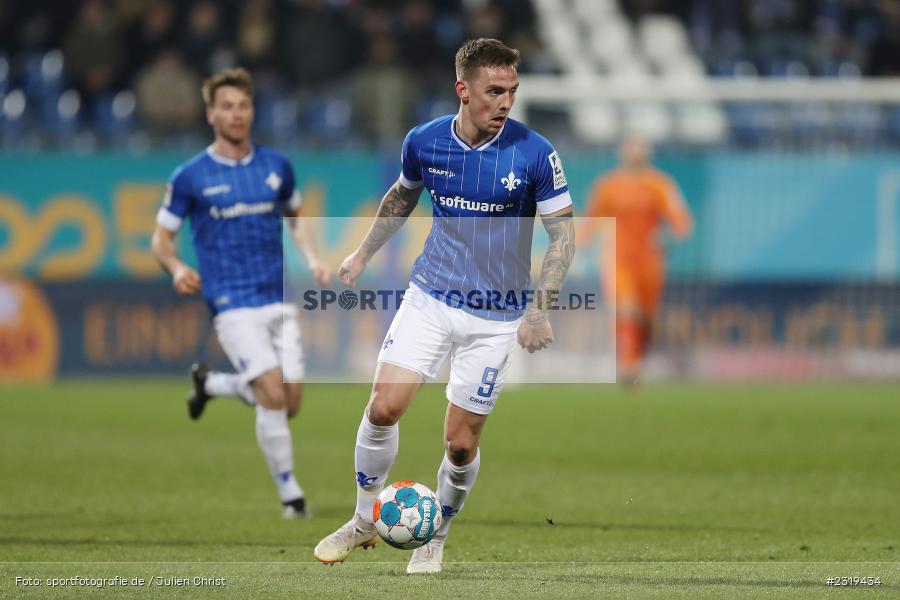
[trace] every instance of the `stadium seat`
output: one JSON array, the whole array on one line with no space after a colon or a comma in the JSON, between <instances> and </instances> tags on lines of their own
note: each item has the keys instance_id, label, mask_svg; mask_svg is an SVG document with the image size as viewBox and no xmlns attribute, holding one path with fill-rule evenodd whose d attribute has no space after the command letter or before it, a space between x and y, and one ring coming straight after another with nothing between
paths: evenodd
<instances>
[{"instance_id":1,"label":"stadium seat","mask_svg":"<svg viewBox=\"0 0 900 600\"><path fill-rule=\"evenodd\" d=\"M758 78L759 72L756 66L753 62L743 60L735 63L734 67L733 76L739 79L753 79Z\"/></svg>"},{"instance_id":2,"label":"stadium seat","mask_svg":"<svg viewBox=\"0 0 900 600\"><path fill-rule=\"evenodd\" d=\"M828 132L832 119L831 111L827 105L819 102L810 102L808 103L793 103L786 108L787 121L790 125L789 132L796 143L804 147L811 147L826 143Z\"/></svg>"},{"instance_id":3,"label":"stadium seat","mask_svg":"<svg viewBox=\"0 0 900 600\"><path fill-rule=\"evenodd\" d=\"M861 103L844 104L835 111L836 117L837 132L840 137L855 145L864 145L871 146L875 143L884 125L885 118L877 104Z\"/></svg>"},{"instance_id":4,"label":"stadium seat","mask_svg":"<svg viewBox=\"0 0 900 600\"><path fill-rule=\"evenodd\" d=\"M273 142L277 145L282 145L296 140L299 134L298 121L301 116L301 108L299 102L295 99L287 95L276 97L271 107L269 136L272 136Z\"/></svg>"},{"instance_id":5,"label":"stadium seat","mask_svg":"<svg viewBox=\"0 0 900 600\"><path fill-rule=\"evenodd\" d=\"M414 107L415 122L428 122L444 115L454 113L458 108L455 104L447 100L446 96L431 96L423 98Z\"/></svg>"},{"instance_id":6,"label":"stadium seat","mask_svg":"<svg viewBox=\"0 0 900 600\"><path fill-rule=\"evenodd\" d=\"M886 108L885 123L885 127L890 141L900 144L900 107L894 107Z\"/></svg>"},{"instance_id":7,"label":"stadium seat","mask_svg":"<svg viewBox=\"0 0 900 600\"><path fill-rule=\"evenodd\" d=\"M711 103L691 103L677 108L675 112L675 136L677 140L688 145L700 145L704 146L719 144L725 141L727 137L727 125L725 115L719 107Z\"/></svg>"},{"instance_id":8,"label":"stadium seat","mask_svg":"<svg viewBox=\"0 0 900 600\"><path fill-rule=\"evenodd\" d=\"M581 57L569 63L567 71L569 73L577 78L580 76L593 76L603 71L602 66L592 61L587 57Z\"/></svg>"},{"instance_id":9,"label":"stadium seat","mask_svg":"<svg viewBox=\"0 0 900 600\"><path fill-rule=\"evenodd\" d=\"M95 100L92 112L92 129L100 136L114 145L122 145L126 144L134 130L135 122L136 99L134 93L129 90L124 90L117 93L103 94Z\"/></svg>"},{"instance_id":10,"label":"stadium seat","mask_svg":"<svg viewBox=\"0 0 900 600\"><path fill-rule=\"evenodd\" d=\"M14 147L18 146L22 143L29 113L28 100L26 95L22 89L13 89L6 94L3 99L2 111L3 117L3 137L4 145Z\"/></svg>"},{"instance_id":11,"label":"stadium seat","mask_svg":"<svg viewBox=\"0 0 900 600\"><path fill-rule=\"evenodd\" d=\"M300 109L301 128L304 137L317 143L332 148L340 148L352 142L351 130L353 113L351 104L338 95L324 95L312 101ZM286 112L278 118L286 118L290 116L292 108L289 104L284 104L278 107ZM296 128L280 128L284 130L294 131Z\"/></svg>"},{"instance_id":12,"label":"stadium seat","mask_svg":"<svg viewBox=\"0 0 900 600\"><path fill-rule=\"evenodd\" d=\"M605 64L612 71L617 63L636 60L636 54L634 46L634 37L630 25L622 18L612 18L591 30L588 40L590 54L595 58Z\"/></svg>"},{"instance_id":13,"label":"stadium seat","mask_svg":"<svg viewBox=\"0 0 900 600\"><path fill-rule=\"evenodd\" d=\"M638 90L639 89L649 89L652 83L652 75L646 63L639 60L631 60L629 61L621 61L615 64L610 74L610 78L612 85Z\"/></svg>"},{"instance_id":14,"label":"stadium seat","mask_svg":"<svg viewBox=\"0 0 900 600\"><path fill-rule=\"evenodd\" d=\"M48 98L50 103L54 105L62 93L64 86L64 59L61 50L52 50L45 53L35 52L28 55L24 62L24 91L32 101Z\"/></svg>"},{"instance_id":15,"label":"stadium seat","mask_svg":"<svg viewBox=\"0 0 900 600\"><path fill-rule=\"evenodd\" d=\"M49 135L56 140L61 147L68 147L72 145L78 133L82 111L82 101L79 92L74 89L69 89L60 94L55 109L55 116L45 115L44 120L44 125ZM95 108L100 105L99 99L95 104Z\"/></svg>"},{"instance_id":16,"label":"stadium seat","mask_svg":"<svg viewBox=\"0 0 900 600\"><path fill-rule=\"evenodd\" d=\"M665 69L659 76L660 83L668 89L689 91L705 98L712 99L703 92L708 88L707 84L708 78L700 61L692 57L687 56L668 64Z\"/></svg>"},{"instance_id":17,"label":"stadium seat","mask_svg":"<svg viewBox=\"0 0 900 600\"><path fill-rule=\"evenodd\" d=\"M779 118L777 109L770 104L755 102L734 102L725 104L725 109L731 129L731 136L737 146L744 148L755 148L761 146L773 144L779 128Z\"/></svg>"},{"instance_id":18,"label":"stadium seat","mask_svg":"<svg viewBox=\"0 0 900 600\"><path fill-rule=\"evenodd\" d=\"M608 103L578 103L573 106L571 111L572 127L582 140L590 144L603 145L610 145L614 143L620 134L620 117L614 104Z\"/></svg>"},{"instance_id":19,"label":"stadium seat","mask_svg":"<svg viewBox=\"0 0 900 600\"><path fill-rule=\"evenodd\" d=\"M574 13L581 22L590 29L619 14L619 10L616 0L573 0L573 7Z\"/></svg>"},{"instance_id":20,"label":"stadium seat","mask_svg":"<svg viewBox=\"0 0 900 600\"><path fill-rule=\"evenodd\" d=\"M255 126L258 132L264 137L271 136L275 128L273 114L273 110L276 100L275 94L271 91L263 88L256 91L254 98L255 122Z\"/></svg>"},{"instance_id":21,"label":"stadium seat","mask_svg":"<svg viewBox=\"0 0 900 600\"><path fill-rule=\"evenodd\" d=\"M796 60L773 59L766 62L764 66L764 71L767 76L772 77L798 78L800 79L809 77L810 73L809 67L803 62Z\"/></svg>"},{"instance_id":22,"label":"stadium seat","mask_svg":"<svg viewBox=\"0 0 900 600\"><path fill-rule=\"evenodd\" d=\"M686 30L681 22L677 18L666 15L652 15L642 18L637 27L637 36L639 48L643 54L656 65L661 65L678 58L689 55L691 51Z\"/></svg>"},{"instance_id":23,"label":"stadium seat","mask_svg":"<svg viewBox=\"0 0 900 600\"><path fill-rule=\"evenodd\" d=\"M830 61L823 66L821 72L823 76L849 80L859 80L862 76L862 72L858 64L851 61Z\"/></svg>"},{"instance_id":24,"label":"stadium seat","mask_svg":"<svg viewBox=\"0 0 900 600\"><path fill-rule=\"evenodd\" d=\"M567 17L542 22L542 37L545 43L564 70L574 61L579 59L583 52L580 32L578 30L576 24Z\"/></svg>"},{"instance_id":25,"label":"stadium seat","mask_svg":"<svg viewBox=\"0 0 900 600\"><path fill-rule=\"evenodd\" d=\"M626 105L625 110L624 129L626 133L637 135L651 143L656 144L668 142L672 136L673 132L672 118L664 105L659 103L644 102Z\"/></svg>"}]
</instances>

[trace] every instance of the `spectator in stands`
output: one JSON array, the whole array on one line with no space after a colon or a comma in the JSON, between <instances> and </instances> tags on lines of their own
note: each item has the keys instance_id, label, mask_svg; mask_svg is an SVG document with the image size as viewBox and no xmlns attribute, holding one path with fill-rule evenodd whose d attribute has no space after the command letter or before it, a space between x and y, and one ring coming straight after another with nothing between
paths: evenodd
<instances>
[{"instance_id":1,"label":"spectator in stands","mask_svg":"<svg viewBox=\"0 0 900 600\"><path fill-rule=\"evenodd\" d=\"M183 55L194 70L201 74L211 73L217 70L212 63L214 53L224 45L229 38L220 10L219 5L211 0L200 0L190 8L187 18L186 26L181 35L181 48Z\"/></svg>"},{"instance_id":2,"label":"spectator in stands","mask_svg":"<svg viewBox=\"0 0 900 600\"><path fill-rule=\"evenodd\" d=\"M512 45L520 51L520 61L518 69L518 73L539 74L559 74L561 70L558 63L550 51L545 47L534 33L526 29L522 29L511 35Z\"/></svg>"},{"instance_id":3,"label":"spectator in stands","mask_svg":"<svg viewBox=\"0 0 900 600\"><path fill-rule=\"evenodd\" d=\"M653 14L668 14L676 12L679 4L687 4L671 0L621 0L622 9L629 18L634 21L639 20L645 16ZM732 4L738 4L741 0L736 0Z\"/></svg>"},{"instance_id":4,"label":"spectator in stands","mask_svg":"<svg viewBox=\"0 0 900 600\"><path fill-rule=\"evenodd\" d=\"M153 3L131 27L126 35L127 55L126 59L125 76L131 78L164 48L172 45L175 41L175 11L171 2L167 0L160 0Z\"/></svg>"},{"instance_id":5,"label":"spectator in stands","mask_svg":"<svg viewBox=\"0 0 900 600\"><path fill-rule=\"evenodd\" d=\"M881 26L880 33L871 50L869 60L869 73L876 76L900 76L900 4L893 1L882 1L877 3L877 8L880 15L879 21Z\"/></svg>"},{"instance_id":6,"label":"spectator in stands","mask_svg":"<svg viewBox=\"0 0 900 600\"><path fill-rule=\"evenodd\" d=\"M198 90L200 86L200 79L192 69L184 63L174 47L162 49L155 59L138 76L136 82L136 92L138 112L146 126L154 133L170 133L192 128L199 124L203 108Z\"/></svg>"},{"instance_id":7,"label":"spectator in stands","mask_svg":"<svg viewBox=\"0 0 900 600\"><path fill-rule=\"evenodd\" d=\"M88 101L100 93L110 90L117 78L123 61L124 46L119 26L105 0L86 0L81 6L76 19L65 38L64 51L70 74L79 90Z\"/></svg>"},{"instance_id":8,"label":"spectator in stands","mask_svg":"<svg viewBox=\"0 0 900 600\"><path fill-rule=\"evenodd\" d=\"M500 11L496 6L489 4L485 4L484 6L477 8L469 13L467 21L467 36L470 38L485 38L498 39L503 37L503 20Z\"/></svg>"},{"instance_id":9,"label":"spectator in stands","mask_svg":"<svg viewBox=\"0 0 900 600\"><path fill-rule=\"evenodd\" d=\"M787 61L801 61L805 63L810 57L813 14L812 7L800 0L755 0L747 4L747 16L748 38L752 43L754 57L762 66L762 72L773 75L781 75L780 66Z\"/></svg>"},{"instance_id":10,"label":"spectator in stands","mask_svg":"<svg viewBox=\"0 0 900 600\"><path fill-rule=\"evenodd\" d=\"M243 7L238 20L237 39L237 49L241 64L252 70L262 68L271 63L274 56L276 36L276 27L273 17L273 8L271 0L250 0Z\"/></svg>"},{"instance_id":11,"label":"spectator in stands","mask_svg":"<svg viewBox=\"0 0 900 600\"><path fill-rule=\"evenodd\" d=\"M430 4L424 0L410 0L404 5L399 31L399 43L403 62L411 68L424 69L430 73L440 70L445 62L443 53L432 25L434 21L434 12Z\"/></svg>"},{"instance_id":12,"label":"spectator in stands","mask_svg":"<svg viewBox=\"0 0 900 600\"><path fill-rule=\"evenodd\" d=\"M524 31L533 31L535 28L536 19L533 1L523 2L520 0L491 0L491 4L496 7L500 14L502 15L501 30L502 35L506 38L511 38Z\"/></svg>"},{"instance_id":13,"label":"spectator in stands","mask_svg":"<svg viewBox=\"0 0 900 600\"><path fill-rule=\"evenodd\" d=\"M734 0L693 0L686 19L694 45L701 53L709 53L710 58L714 60L721 58L732 58L740 39L740 10L736 10ZM723 53L730 56L722 56Z\"/></svg>"},{"instance_id":14,"label":"spectator in stands","mask_svg":"<svg viewBox=\"0 0 900 600\"><path fill-rule=\"evenodd\" d=\"M381 35L370 40L367 61L360 69L354 79L355 85L355 111L359 119L359 125L369 139L380 147L391 147L399 143L409 128L411 102L415 95L415 78L401 65L398 46L390 35Z\"/></svg>"},{"instance_id":15,"label":"spectator in stands","mask_svg":"<svg viewBox=\"0 0 900 600\"><path fill-rule=\"evenodd\" d=\"M0 9L5 15L6 24L1 26L0 46L5 52L26 54L33 52L41 52L59 48L65 35L69 30L80 8L77 3L53 3L53 10L48 10L46 6L47 2L14 0L2 0L6 8Z\"/></svg>"},{"instance_id":16,"label":"spectator in stands","mask_svg":"<svg viewBox=\"0 0 900 600\"><path fill-rule=\"evenodd\" d=\"M345 76L363 54L359 44L359 34L351 25L343 12L329 8L324 0L290 0L284 12L284 26L281 36L280 52L285 71L293 83L308 87L317 87Z\"/></svg>"},{"instance_id":17,"label":"spectator in stands","mask_svg":"<svg viewBox=\"0 0 900 600\"><path fill-rule=\"evenodd\" d=\"M143 19L146 14L158 3L157 0L112 0L112 9L117 19L124 29L128 29L133 25Z\"/></svg>"}]
</instances>

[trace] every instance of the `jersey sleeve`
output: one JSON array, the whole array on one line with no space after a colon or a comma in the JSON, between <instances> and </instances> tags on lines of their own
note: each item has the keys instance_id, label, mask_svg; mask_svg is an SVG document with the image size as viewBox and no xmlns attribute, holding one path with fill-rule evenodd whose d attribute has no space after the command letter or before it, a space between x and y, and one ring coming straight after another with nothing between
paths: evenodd
<instances>
[{"instance_id":1,"label":"jersey sleeve","mask_svg":"<svg viewBox=\"0 0 900 600\"><path fill-rule=\"evenodd\" d=\"M414 141L414 134L416 130L412 129L407 135L403 142L401 154L401 160L402 166L399 180L402 186L411 190L421 189L424 185L424 182L421 165L418 154L418 149Z\"/></svg>"},{"instance_id":2,"label":"jersey sleeve","mask_svg":"<svg viewBox=\"0 0 900 600\"><path fill-rule=\"evenodd\" d=\"M185 218L189 213L194 203L194 197L190 178L185 169L179 168L172 175L166 187L162 205L157 213L156 222L167 230L175 232L179 230Z\"/></svg>"},{"instance_id":3,"label":"jersey sleeve","mask_svg":"<svg viewBox=\"0 0 900 600\"><path fill-rule=\"evenodd\" d=\"M604 177L598 180L593 191L591 205L588 216L597 217L615 217L614 211L613 193L614 182L608 178Z\"/></svg>"},{"instance_id":4,"label":"jersey sleeve","mask_svg":"<svg viewBox=\"0 0 900 600\"><path fill-rule=\"evenodd\" d=\"M542 215L553 213L572 205L572 200L569 192L567 180L558 152L547 143L541 149L537 161L535 188L535 199L538 210Z\"/></svg>"},{"instance_id":5,"label":"jersey sleeve","mask_svg":"<svg viewBox=\"0 0 900 600\"><path fill-rule=\"evenodd\" d=\"M302 202L302 198L300 193L296 186L296 177L292 165L288 159L284 156L283 163L283 180L279 189L278 199L282 206L283 212L294 214L300 207Z\"/></svg>"},{"instance_id":6,"label":"jersey sleeve","mask_svg":"<svg viewBox=\"0 0 900 600\"><path fill-rule=\"evenodd\" d=\"M693 226L693 222L691 214L683 198L676 182L668 177L661 177L659 184L662 196L663 206L663 212L675 236L680 239L686 238L691 232Z\"/></svg>"}]
</instances>

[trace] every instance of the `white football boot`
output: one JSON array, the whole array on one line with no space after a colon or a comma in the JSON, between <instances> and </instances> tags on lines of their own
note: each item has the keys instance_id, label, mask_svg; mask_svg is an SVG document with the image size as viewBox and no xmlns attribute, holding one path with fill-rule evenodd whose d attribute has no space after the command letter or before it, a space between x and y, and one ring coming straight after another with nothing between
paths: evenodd
<instances>
[{"instance_id":1,"label":"white football boot","mask_svg":"<svg viewBox=\"0 0 900 600\"><path fill-rule=\"evenodd\" d=\"M442 571L443 555L443 549L446 536L442 537L435 537L428 543L415 550L407 566L407 574L434 573L438 573Z\"/></svg>"},{"instance_id":2,"label":"white football boot","mask_svg":"<svg viewBox=\"0 0 900 600\"><path fill-rule=\"evenodd\" d=\"M378 536L373 524L365 523L355 515L355 517L342 526L338 530L322 539L314 550L315 558L325 564L332 564L344 561L353 549L360 546L365 550L377 544Z\"/></svg>"}]
</instances>

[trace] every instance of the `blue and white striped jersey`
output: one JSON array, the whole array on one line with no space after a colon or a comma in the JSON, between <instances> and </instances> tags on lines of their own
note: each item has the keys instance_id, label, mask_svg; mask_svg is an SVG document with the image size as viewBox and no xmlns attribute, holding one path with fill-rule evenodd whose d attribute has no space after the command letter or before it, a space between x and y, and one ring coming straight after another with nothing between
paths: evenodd
<instances>
[{"instance_id":1,"label":"blue and white striped jersey","mask_svg":"<svg viewBox=\"0 0 900 600\"><path fill-rule=\"evenodd\" d=\"M469 147L456 133L455 115L447 115L411 130L403 143L400 184L409 189L427 188L433 205L433 224L422 253L413 264L411 280L425 291L451 305L488 319L508 321L517 319L523 313L522 292L529 288L534 217L537 210L542 214L554 213L572 204L564 171L558 154L547 140L521 123L508 119L495 137L476 148Z\"/></svg>"},{"instance_id":2,"label":"blue and white striped jersey","mask_svg":"<svg viewBox=\"0 0 900 600\"><path fill-rule=\"evenodd\" d=\"M198 258L203 294L212 314L240 307L255 307L284 301L283 281L284 267L282 240L282 216L287 209L295 210L300 204L300 197L295 188L295 176L287 157L276 150L254 145L249 155L239 161L216 155L211 146L176 169L171 177L162 206L157 215L157 222L170 231L177 231L185 218L189 216L193 243Z\"/></svg>"}]
</instances>

